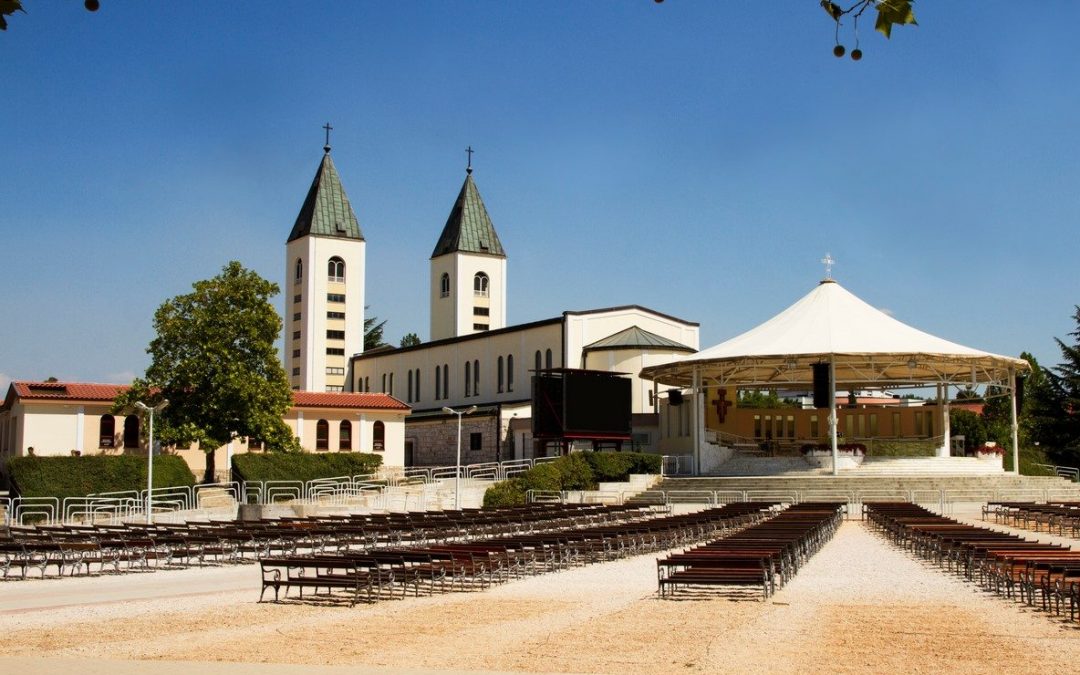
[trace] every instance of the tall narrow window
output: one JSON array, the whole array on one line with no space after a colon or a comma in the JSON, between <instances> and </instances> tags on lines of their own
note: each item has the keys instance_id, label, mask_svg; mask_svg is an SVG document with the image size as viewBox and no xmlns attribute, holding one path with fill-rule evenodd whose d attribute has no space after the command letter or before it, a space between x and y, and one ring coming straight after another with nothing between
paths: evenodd
<instances>
[{"instance_id":1,"label":"tall narrow window","mask_svg":"<svg viewBox=\"0 0 1080 675\"><path fill-rule=\"evenodd\" d=\"M413 371L409 370L407 373L407 402L411 403L413 398Z\"/></svg>"},{"instance_id":2,"label":"tall narrow window","mask_svg":"<svg viewBox=\"0 0 1080 675\"><path fill-rule=\"evenodd\" d=\"M384 373L382 376L382 381L381 392L383 393L387 393L387 375Z\"/></svg>"},{"instance_id":3,"label":"tall narrow window","mask_svg":"<svg viewBox=\"0 0 1080 675\"><path fill-rule=\"evenodd\" d=\"M298 283L302 280L303 276L303 264L302 259L297 259L295 265L295 282Z\"/></svg>"},{"instance_id":4,"label":"tall narrow window","mask_svg":"<svg viewBox=\"0 0 1080 675\"><path fill-rule=\"evenodd\" d=\"M450 279L449 274L443 273L440 280L440 297L448 297L450 294Z\"/></svg>"},{"instance_id":5,"label":"tall narrow window","mask_svg":"<svg viewBox=\"0 0 1080 675\"><path fill-rule=\"evenodd\" d=\"M507 392L513 392L514 376L514 359L512 354L507 356Z\"/></svg>"},{"instance_id":6,"label":"tall narrow window","mask_svg":"<svg viewBox=\"0 0 1080 675\"><path fill-rule=\"evenodd\" d=\"M470 397L470 389L472 380L471 373L471 362L466 361L464 368L464 393L465 397Z\"/></svg>"},{"instance_id":7,"label":"tall narrow window","mask_svg":"<svg viewBox=\"0 0 1080 675\"><path fill-rule=\"evenodd\" d=\"M384 450L385 446L385 424L381 421L374 422L372 431L373 437L373 447L374 451L380 452Z\"/></svg>"},{"instance_id":8,"label":"tall narrow window","mask_svg":"<svg viewBox=\"0 0 1080 675\"><path fill-rule=\"evenodd\" d=\"M394 393L394 373L389 373L389 388L387 393L392 397Z\"/></svg>"},{"instance_id":9,"label":"tall narrow window","mask_svg":"<svg viewBox=\"0 0 1080 675\"><path fill-rule=\"evenodd\" d=\"M329 450L329 425L326 419L321 419L317 421L316 430L316 450Z\"/></svg>"},{"instance_id":10,"label":"tall narrow window","mask_svg":"<svg viewBox=\"0 0 1080 675\"><path fill-rule=\"evenodd\" d=\"M497 360L497 393L503 393L504 389L504 358L500 355Z\"/></svg>"},{"instance_id":11,"label":"tall narrow window","mask_svg":"<svg viewBox=\"0 0 1080 675\"><path fill-rule=\"evenodd\" d=\"M366 376L364 378L364 384L363 391L367 392L371 392L370 385L370 377Z\"/></svg>"},{"instance_id":12,"label":"tall narrow window","mask_svg":"<svg viewBox=\"0 0 1080 675\"><path fill-rule=\"evenodd\" d=\"M489 277L483 272L478 272L474 278L474 295L482 297L488 297L489 293Z\"/></svg>"},{"instance_id":13,"label":"tall narrow window","mask_svg":"<svg viewBox=\"0 0 1080 675\"><path fill-rule=\"evenodd\" d=\"M115 446L115 418L111 415L107 414L101 416L99 426L99 448L111 448Z\"/></svg>"},{"instance_id":14,"label":"tall narrow window","mask_svg":"<svg viewBox=\"0 0 1080 675\"><path fill-rule=\"evenodd\" d=\"M436 365L435 370L435 401L441 400L441 384L442 378L441 374L442 372L440 367Z\"/></svg>"},{"instance_id":15,"label":"tall narrow window","mask_svg":"<svg viewBox=\"0 0 1080 675\"><path fill-rule=\"evenodd\" d=\"M542 358L541 351L537 350L535 353L535 361L534 370L539 372L542 368Z\"/></svg>"},{"instance_id":16,"label":"tall narrow window","mask_svg":"<svg viewBox=\"0 0 1080 675\"><path fill-rule=\"evenodd\" d=\"M443 386L442 395L443 399L449 398L449 375L448 364L443 364Z\"/></svg>"},{"instance_id":17,"label":"tall narrow window","mask_svg":"<svg viewBox=\"0 0 1080 675\"><path fill-rule=\"evenodd\" d=\"M473 367L473 391L475 396L480 396L480 365L478 360L474 360Z\"/></svg>"},{"instance_id":18,"label":"tall narrow window","mask_svg":"<svg viewBox=\"0 0 1080 675\"><path fill-rule=\"evenodd\" d=\"M340 422L339 429L339 451L351 451L352 447L352 441L351 437L352 427L350 420L344 420Z\"/></svg>"},{"instance_id":19,"label":"tall narrow window","mask_svg":"<svg viewBox=\"0 0 1080 675\"><path fill-rule=\"evenodd\" d=\"M418 402L421 400L420 375L420 370L418 367L415 371L415 401Z\"/></svg>"},{"instance_id":20,"label":"tall narrow window","mask_svg":"<svg viewBox=\"0 0 1080 675\"><path fill-rule=\"evenodd\" d=\"M345 282L345 261L339 257L335 256L329 259L328 264L328 281L333 282Z\"/></svg>"},{"instance_id":21,"label":"tall narrow window","mask_svg":"<svg viewBox=\"0 0 1080 675\"><path fill-rule=\"evenodd\" d=\"M550 348L545 351L545 368L550 369L552 368L552 351Z\"/></svg>"},{"instance_id":22,"label":"tall narrow window","mask_svg":"<svg viewBox=\"0 0 1080 675\"><path fill-rule=\"evenodd\" d=\"M135 415L130 415L125 418L124 424L123 441L125 449L137 449L139 446L139 418Z\"/></svg>"}]
</instances>

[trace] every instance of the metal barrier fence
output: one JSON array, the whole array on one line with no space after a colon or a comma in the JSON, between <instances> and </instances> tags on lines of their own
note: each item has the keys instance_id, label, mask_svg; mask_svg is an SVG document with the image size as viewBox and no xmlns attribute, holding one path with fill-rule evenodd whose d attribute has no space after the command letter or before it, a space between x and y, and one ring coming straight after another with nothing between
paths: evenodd
<instances>
[{"instance_id":1,"label":"metal barrier fence","mask_svg":"<svg viewBox=\"0 0 1080 675\"><path fill-rule=\"evenodd\" d=\"M1080 482L1080 469L1074 467L1060 466L1044 464L1035 464L1035 466L1050 470L1059 477L1065 478L1075 482Z\"/></svg>"}]
</instances>

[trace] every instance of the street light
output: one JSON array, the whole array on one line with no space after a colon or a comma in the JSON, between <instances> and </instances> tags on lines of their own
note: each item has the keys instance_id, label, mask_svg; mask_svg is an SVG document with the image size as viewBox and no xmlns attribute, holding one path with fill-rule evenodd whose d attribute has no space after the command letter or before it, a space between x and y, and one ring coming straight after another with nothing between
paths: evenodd
<instances>
[{"instance_id":1,"label":"street light","mask_svg":"<svg viewBox=\"0 0 1080 675\"><path fill-rule=\"evenodd\" d=\"M148 525L152 524L152 481L154 445L153 432L154 413L163 410L168 404L168 400L163 400L155 406L150 406L140 401L133 404L136 408L145 412L149 413L149 436L148 459L148 471L146 505L146 522Z\"/></svg>"},{"instance_id":2,"label":"street light","mask_svg":"<svg viewBox=\"0 0 1080 675\"><path fill-rule=\"evenodd\" d=\"M460 488L461 466L461 443L462 417L477 411L477 406L473 405L466 409L457 411L449 407L442 407L443 412L452 415L456 415L458 419L457 434L456 466L455 475L455 510L460 510Z\"/></svg>"}]
</instances>

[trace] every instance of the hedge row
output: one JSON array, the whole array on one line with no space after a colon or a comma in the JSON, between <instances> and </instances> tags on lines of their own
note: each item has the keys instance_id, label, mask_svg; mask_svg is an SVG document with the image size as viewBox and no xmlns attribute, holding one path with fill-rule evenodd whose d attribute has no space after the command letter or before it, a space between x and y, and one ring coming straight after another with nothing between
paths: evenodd
<instances>
[{"instance_id":1,"label":"hedge row","mask_svg":"<svg viewBox=\"0 0 1080 675\"><path fill-rule=\"evenodd\" d=\"M94 493L145 490L147 483L147 457L128 455L111 456L92 455L77 457L16 457L9 460L7 468L14 494L24 497L83 497ZM180 456L163 455L155 458L153 481L154 487L193 486L197 480L186 463Z\"/></svg>"},{"instance_id":2,"label":"hedge row","mask_svg":"<svg viewBox=\"0 0 1080 675\"><path fill-rule=\"evenodd\" d=\"M626 481L630 474L656 474L661 472L662 456L640 453L598 452L580 452L561 457L555 461L539 464L520 476L498 483L487 490L484 497L484 507L495 507L524 505L528 490L554 491L595 489L598 482Z\"/></svg>"},{"instance_id":3,"label":"hedge row","mask_svg":"<svg viewBox=\"0 0 1080 675\"><path fill-rule=\"evenodd\" d=\"M277 480L306 481L322 478L357 475L374 473L382 464L382 456L368 453L334 453L318 454L289 452L285 453L276 452L263 454L248 453L233 456L232 467L235 473L244 480L255 482Z\"/></svg>"}]
</instances>

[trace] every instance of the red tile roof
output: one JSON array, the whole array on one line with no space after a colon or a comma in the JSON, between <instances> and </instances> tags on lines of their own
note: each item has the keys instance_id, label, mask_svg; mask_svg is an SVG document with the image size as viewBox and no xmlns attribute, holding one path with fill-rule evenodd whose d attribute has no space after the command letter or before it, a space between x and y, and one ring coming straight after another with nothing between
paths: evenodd
<instances>
[{"instance_id":1,"label":"red tile roof","mask_svg":"<svg viewBox=\"0 0 1080 675\"><path fill-rule=\"evenodd\" d=\"M124 391L128 389L128 385L91 383L53 382L13 381L11 384L17 396L23 399L48 399L71 400L111 401Z\"/></svg>"},{"instance_id":2,"label":"red tile roof","mask_svg":"<svg viewBox=\"0 0 1080 675\"><path fill-rule=\"evenodd\" d=\"M301 407L370 409L410 411L410 406L389 395L381 393L362 393L293 391L294 405Z\"/></svg>"}]
</instances>

